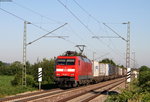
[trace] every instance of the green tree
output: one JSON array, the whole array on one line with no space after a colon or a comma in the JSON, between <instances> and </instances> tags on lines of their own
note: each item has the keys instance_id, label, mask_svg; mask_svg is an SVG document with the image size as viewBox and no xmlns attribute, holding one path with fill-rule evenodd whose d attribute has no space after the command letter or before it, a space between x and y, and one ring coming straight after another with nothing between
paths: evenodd
<instances>
[{"instance_id":1,"label":"green tree","mask_svg":"<svg viewBox=\"0 0 150 102\"><path fill-rule=\"evenodd\" d=\"M142 87L143 91L150 91L150 68L149 68L146 66L142 66L139 70L139 85Z\"/></svg>"},{"instance_id":2,"label":"green tree","mask_svg":"<svg viewBox=\"0 0 150 102\"><path fill-rule=\"evenodd\" d=\"M11 83L13 86L19 85L22 85L22 73L21 72L17 72L19 73L15 74L15 76L13 80L12 79Z\"/></svg>"},{"instance_id":3,"label":"green tree","mask_svg":"<svg viewBox=\"0 0 150 102\"><path fill-rule=\"evenodd\" d=\"M0 75L14 75L18 73L20 71L21 71L22 66L21 62L17 61L13 62L12 64L8 65L3 63L0 67Z\"/></svg>"},{"instance_id":4,"label":"green tree","mask_svg":"<svg viewBox=\"0 0 150 102\"><path fill-rule=\"evenodd\" d=\"M22 70L22 66L23 66L21 62L17 61L13 62L9 67L9 71L8 69L10 75L14 75L21 72Z\"/></svg>"},{"instance_id":5,"label":"green tree","mask_svg":"<svg viewBox=\"0 0 150 102\"><path fill-rule=\"evenodd\" d=\"M150 68L146 66L142 66L139 68L139 72L146 71L150 71Z\"/></svg>"},{"instance_id":6,"label":"green tree","mask_svg":"<svg viewBox=\"0 0 150 102\"><path fill-rule=\"evenodd\" d=\"M22 85L22 73L19 73L15 75L14 80L11 81L11 84L14 86ZM33 76L29 75L28 75L26 77L26 85L29 86L35 86L35 82Z\"/></svg>"},{"instance_id":7,"label":"green tree","mask_svg":"<svg viewBox=\"0 0 150 102\"><path fill-rule=\"evenodd\" d=\"M32 70L32 75L33 75L36 82L38 81L38 68L40 68L41 66L42 70L42 83L44 84L48 84L53 83L54 77L54 59L50 59L50 60L44 58L42 61L36 63L32 66L33 72Z\"/></svg>"},{"instance_id":8,"label":"green tree","mask_svg":"<svg viewBox=\"0 0 150 102\"><path fill-rule=\"evenodd\" d=\"M3 65L0 67L0 75L8 75L10 74L6 71L9 69L9 66Z\"/></svg>"},{"instance_id":9,"label":"green tree","mask_svg":"<svg viewBox=\"0 0 150 102\"><path fill-rule=\"evenodd\" d=\"M26 63L27 74L29 75L33 75L34 71L34 68L33 70L32 66L28 60Z\"/></svg>"},{"instance_id":10,"label":"green tree","mask_svg":"<svg viewBox=\"0 0 150 102\"><path fill-rule=\"evenodd\" d=\"M107 59L103 59L103 60L99 62L102 63L106 63L111 64L115 66L116 65L114 61L110 59L106 58Z\"/></svg>"},{"instance_id":11,"label":"green tree","mask_svg":"<svg viewBox=\"0 0 150 102\"><path fill-rule=\"evenodd\" d=\"M4 65L4 64L1 60L0 63L0 67Z\"/></svg>"}]
</instances>

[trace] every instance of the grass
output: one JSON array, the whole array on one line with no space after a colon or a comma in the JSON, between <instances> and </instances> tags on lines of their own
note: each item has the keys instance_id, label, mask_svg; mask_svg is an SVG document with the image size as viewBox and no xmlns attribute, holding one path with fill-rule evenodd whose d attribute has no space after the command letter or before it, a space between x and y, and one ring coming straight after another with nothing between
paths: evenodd
<instances>
[{"instance_id":1,"label":"grass","mask_svg":"<svg viewBox=\"0 0 150 102\"><path fill-rule=\"evenodd\" d=\"M27 87L17 86L13 86L12 87L11 82L14 78L14 76L0 76L0 98L11 95L14 95L19 93L23 93L23 92L36 90L36 89L32 87Z\"/></svg>"},{"instance_id":2,"label":"grass","mask_svg":"<svg viewBox=\"0 0 150 102\"><path fill-rule=\"evenodd\" d=\"M142 90L144 89L138 85L138 80L137 79L133 80L130 84L129 82L129 87L121 91L123 92L119 94L114 94L110 95L106 101L104 102L128 102L126 101L131 102L150 102L150 91L146 90Z\"/></svg>"}]
</instances>

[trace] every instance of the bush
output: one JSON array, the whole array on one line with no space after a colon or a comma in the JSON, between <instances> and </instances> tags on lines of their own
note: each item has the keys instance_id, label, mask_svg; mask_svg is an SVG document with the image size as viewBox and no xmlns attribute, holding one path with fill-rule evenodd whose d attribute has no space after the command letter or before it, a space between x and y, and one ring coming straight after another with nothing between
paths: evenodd
<instances>
[{"instance_id":1,"label":"bush","mask_svg":"<svg viewBox=\"0 0 150 102\"><path fill-rule=\"evenodd\" d=\"M11 84L14 86L21 85L22 83L22 75L23 74L19 73L15 75L14 80L11 81Z\"/></svg>"},{"instance_id":2,"label":"bush","mask_svg":"<svg viewBox=\"0 0 150 102\"><path fill-rule=\"evenodd\" d=\"M27 81L26 80L27 84L26 82L27 86L34 86L35 84L34 77L30 75L27 75L26 79Z\"/></svg>"},{"instance_id":3,"label":"bush","mask_svg":"<svg viewBox=\"0 0 150 102\"><path fill-rule=\"evenodd\" d=\"M139 70L139 78L130 83L130 87L128 90L128 88L123 91L123 92L117 95L113 95L108 98L105 102L129 102L127 101L132 102L150 102L150 68L149 68L146 66L142 66Z\"/></svg>"},{"instance_id":4,"label":"bush","mask_svg":"<svg viewBox=\"0 0 150 102\"><path fill-rule=\"evenodd\" d=\"M146 84L149 80L150 82L150 71L140 71L139 74L139 84L140 86Z\"/></svg>"},{"instance_id":5,"label":"bush","mask_svg":"<svg viewBox=\"0 0 150 102\"><path fill-rule=\"evenodd\" d=\"M21 71L23 64L22 66L21 62L16 61L14 62L13 63L9 65L5 64L0 65L0 75L14 75Z\"/></svg>"},{"instance_id":6,"label":"bush","mask_svg":"<svg viewBox=\"0 0 150 102\"><path fill-rule=\"evenodd\" d=\"M11 81L11 83L13 86L22 85L22 75L20 74L16 74L14 80ZM35 82L33 76L29 75L27 75L26 78L26 82L27 86L34 86L35 84Z\"/></svg>"},{"instance_id":7,"label":"bush","mask_svg":"<svg viewBox=\"0 0 150 102\"><path fill-rule=\"evenodd\" d=\"M150 68L146 67L148 66L143 66L140 68L139 75L139 85L143 90L144 91L150 91Z\"/></svg>"},{"instance_id":8,"label":"bush","mask_svg":"<svg viewBox=\"0 0 150 102\"><path fill-rule=\"evenodd\" d=\"M145 92L143 95L142 102L150 102L150 93L149 92Z\"/></svg>"},{"instance_id":9,"label":"bush","mask_svg":"<svg viewBox=\"0 0 150 102\"><path fill-rule=\"evenodd\" d=\"M32 75L34 76L34 79L38 85L37 81L38 83L38 68L40 68L41 66L42 70L42 84L50 84L54 82L54 60L52 59L48 60L46 59L41 60L43 61L34 64L31 68L32 69L33 69L32 73L33 71Z\"/></svg>"}]
</instances>

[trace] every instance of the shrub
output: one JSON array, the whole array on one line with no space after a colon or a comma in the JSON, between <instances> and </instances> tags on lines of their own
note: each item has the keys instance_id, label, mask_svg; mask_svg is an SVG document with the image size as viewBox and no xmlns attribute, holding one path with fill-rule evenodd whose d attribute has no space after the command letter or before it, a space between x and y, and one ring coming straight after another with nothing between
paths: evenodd
<instances>
[{"instance_id":1,"label":"shrub","mask_svg":"<svg viewBox=\"0 0 150 102\"><path fill-rule=\"evenodd\" d=\"M27 86L34 86L35 84L34 77L30 75L27 75L26 79L27 81L26 80L27 84L26 82Z\"/></svg>"},{"instance_id":2,"label":"shrub","mask_svg":"<svg viewBox=\"0 0 150 102\"><path fill-rule=\"evenodd\" d=\"M9 65L10 64L4 64L0 65L0 75L14 75L19 72L21 71L22 66L21 62L16 61L14 62L13 63Z\"/></svg>"},{"instance_id":3,"label":"shrub","mask_svg":"<svg viewBox=\"0 0 150 102\"><path fill-rule=\"evenodd\" d=\"M13 86L22 85L22 74L16 74L14 80L11 81L11 83ZM35 82L33 76L29 75L27 75L26 78L26 82L27 86L34 86L35 84Z\"/></svg>"},{"instance_id":4,"label":"shrub","mask_svg":"<svg viewBox=\"0 0 150 102\"><path fill-rule=\"evenodd\" d=\"M22 75L23 74L19 73L15 75L14 80L11 81L11 84L14 86L23 84L22 83Z\"/></svg>"}]
</instances>

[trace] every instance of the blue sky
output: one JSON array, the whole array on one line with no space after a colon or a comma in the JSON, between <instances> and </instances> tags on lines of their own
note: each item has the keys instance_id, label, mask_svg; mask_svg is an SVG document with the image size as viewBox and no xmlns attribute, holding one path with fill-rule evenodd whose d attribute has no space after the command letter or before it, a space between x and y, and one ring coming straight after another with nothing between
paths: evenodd
<instances>
[{"instance_id":1,"label":"blue sky","mask_svg":"<svg viewBox=\"0 0 150 102\"><path fill-rule=\"evenodd\" d=\"M80 23L71 13L56 0L12 0L14 1L9 3L5 2L1 2L0 5L1 8L18 16L25 20L29 21L38 26L47 30L47 31L51 31L67 22L69 24L51 34L57 36L70 36L64 39L56 38L44 38L28 46L27 47L27 59L32 63L36 62L38 57L41 61L41 59L46 58L52 58L61 54L68 50L74 50L79 51L74 45L81 44L87 45L84 52L91 60L94 52L96 52L95 59L100 57L99 61L104 58L109 58L113 59L116 63L121 65L125 65L125 56L126 44L123 40L119 39L93 39L92 36L117 36L105 26L102 24L105 23L119 33L122 37L126 38L127 29L127 25L124 25L121 23L131 21L131 53L135 51L136 66L146 65L150 67L149 58L150 49L149 46L150 42L149 38L150 28L149 30L150 24L150 1L148 0L75 0L84 10L79 7L73 0L60 0L77 17L78 17L83 24ZM0 11L0 46L0 60L7 62L22 61L22 57L23 27L23 21L1 10ZM27 42L32 41L41 36L48 33L32 25L27 25ZM83 26L84 23L89 30ZM133 61L131 61L131 68L133 65ZM131 58L133 58L133 54L131 54ZM93 17L96 19L94 21Z\"/></svg>"}]
</instances>

